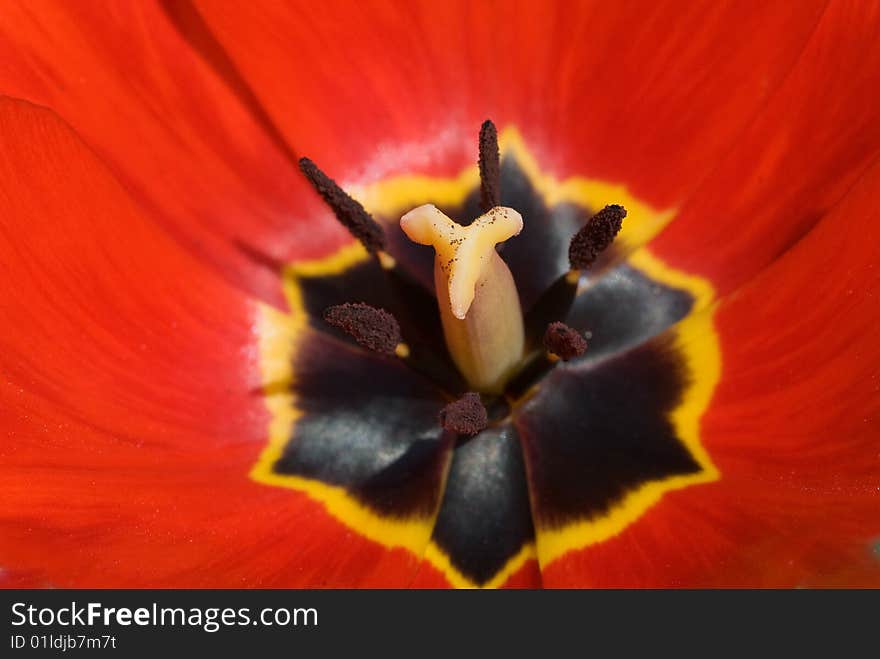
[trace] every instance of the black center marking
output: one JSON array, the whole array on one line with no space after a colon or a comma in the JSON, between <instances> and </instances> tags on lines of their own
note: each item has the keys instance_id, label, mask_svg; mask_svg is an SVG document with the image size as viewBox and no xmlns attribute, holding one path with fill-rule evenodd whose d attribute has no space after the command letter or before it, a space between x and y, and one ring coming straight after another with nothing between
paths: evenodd
<instances>
[{"instance_id":1,"label":"black center marking","mask_svg":"<svg viewBox=\"0 0 880 659\"><path fill-rule=\"evenodd\" d=\"M389 251L420 287L393 281L370 259L337 274L298 281L311 326L297 338L298 350L294 358L295 397L302 414L274 471L343 487L352 498L379 515L397 519L428 518L441 506L432 538L458 571L476 584L486 584L534 538L534 530L602 516L621 498L646 483L702 469L677 436L669 418L690 382L683 357L664 331L689 313L694 303L690 293L661 284L628 265L602 270L616 258L612 247L591 272L591 287L577 299L564 323L590 335L588 353L547 375L530 401L516 408L512 424L490 406L490 428L452 447L442 436L437 414L444 406L467 391L447 382L433 382L394 358L367 353L321 320L321 312L331 305L357 301L392 310L400 320L405 342L448 359L431 290L433 253L411 243L391 226L386 232ZM502 162L502 203L520 210L526 222L522 234L508 243L502 255L512 270L525 309L568 268L568 241L594 210L566 204L548 208L514 160ZM464 222L480 215L480 190L474 189L461 208L442 208L451 217ZM441 487L442 473L451 459L445 490ZM400 218L377 218L388 226Z\"/></svg>"}]
</instances>

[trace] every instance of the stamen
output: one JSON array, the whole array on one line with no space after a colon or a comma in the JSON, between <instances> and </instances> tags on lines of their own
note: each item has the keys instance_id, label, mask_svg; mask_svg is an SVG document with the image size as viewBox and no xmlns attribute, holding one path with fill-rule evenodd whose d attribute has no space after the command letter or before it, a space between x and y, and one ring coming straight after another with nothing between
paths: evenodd
<instances>
[{"instance_id":1,"label":"stamen","mask_svg":"<svg viewBox=\"0 0 880 659\"><path fill-rule=\"evenodd\" d=\"M386 311L363 303L346 303L327 308L323 314L324 320L329 324L340 329L354 338L358 344L373 351L389 355L395 354L403 359L409 355L409 348L402 341L400 327L393 315Z\"/></svg>"},{"instance_id":2,"label":"stamen","mask_svg":"<svg viewBox=\"0 0 880 659\"><path fill-rule=\"evenodd\" d=\"M481 198L482 208L484 212L501 205L500 196L500 154L498 145L497 132L495 125L491 120L487 120L482 124L479 136L479 167L481 183Z\"/></svg>"},{"instance_id":3,"label":"stamen","mask_svg":"<svg viewBox=\"0 0 880 659\"><path fill-rule=\"evenodd\" d=\"M439 416L441 426L446 430L464 435L474 436L487 427L488 423L488 414L481 401L479 394L473 392L469 392L459 399L445 406Z\"/></svg>"},{"instance_id":4,"label":"stamen","mask_svg":"<svg viewBox=\"0 0 880 659\"><path fill-rule=\"evenodd\" d=\"M559 361L568 361L585 353L588 347L587 339L592 336L589 332L583 335L564 323L556 321L547 325L542 337L545 350L536 350L531 353L515 376L507 384L503 393L508 401L516 401L528 396L529 392L534 390L538 382L554 369ZM564 277L560 277L559 282L564 281Z\"/></svg>"},{"instance_id":5,"label":"stamen","mask_svg":"<svg viewBox=\"0 0 880 659\"><path fill-rule=\"evenodd\" d=\"M359 202L350 196L308 158L301 158L299 164L302 172L332 210L339 221L370 252L378 256L384 267L393 266L393 261L386 265L388 257L384 251L385 247L385 237L383 229L363 207Z\"/></svg>"},{"instance_id":6,"label":"stamen","mask_svg":"<svg viewBox=\"0 0 880 659\"><path fill-rule=\"evenodd\" d=\"M561 275L541 296L528 312L525 321L527 348L531 350L538 347L548 323L561 318L566 318L576 296L582 269L590 266L602 251L609 246L620 229L627 210L618 205L609 205L590 219L571 240L569 251L571 270Z\"/></svg>"},{"instance_id":7,"label":"stamen","mask_svg":"<svg viewBox=\"0 0 880 659\"><path fill-rule=\"evenodd\" d=\"M551 286L546 289L524 318L527 349L531 351L540 347L548 323L561 318L566 318L576 297L580 276L580 270L571 270L556 279Z\"/></svg>"},{"instance_id":8,"label":"stamen","mask_svg":"<svg viewBox=\"0 0 880 659\"><path fill-rule=\"evenodd\" d=\"M548 352L556 356L565 361L578 357L584 354L588 346L586 339L574 329L567 325L561 322L553 322L547 328L543 340L544 345Z\"/></svg>"},{"instance_id":9,"label":"stamen","mask_svg":"<svg viewBox=\"0 0 880 659\"><path fill-rule=\"evenodd\" d=\"M602 251L610 245L621 228L626 211L622 206L614 204L607 206L592 217L577 233L572 239L569 248L569 260L572 270L586 269L591 266Z\"/></svg>"}]
</instances>

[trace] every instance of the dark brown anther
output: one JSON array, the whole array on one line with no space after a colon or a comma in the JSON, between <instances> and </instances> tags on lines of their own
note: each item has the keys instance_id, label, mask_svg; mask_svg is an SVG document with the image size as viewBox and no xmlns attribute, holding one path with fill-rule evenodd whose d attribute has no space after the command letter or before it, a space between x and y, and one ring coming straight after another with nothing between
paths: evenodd
<instances>
[{"instance_id":1,"label":"dark brown anther","mask_svg":"<svg viewBox=\"0 0 880 659\"><path fill-rule=\"evenodd\" d=\"M400 327L393 315L386 311L363 303L348 303L329 307L323 313L324 320L329 324L340 329L354 338L357 343L373 351L390 355L395 354L399 345L402 343Z\"/></svg>"},{"instance_id":2,"label":"dark brown anther","mask_svg":"<svg viewBox=\"0 0 880 659\"><path fill-rule=\"evenodd\" d=\"M544 335L543 342L547 351L555 355L564 361L583 355L587 349L588 345L585 337L569 326L561 322L554 322L549 325Z\"/></svg>"},{"instance_id":3,"label":"dark brown anther","mask_svg":"<svg viewBox=\"0 0 880 659\"><path fill-rule=\"evenodd\" d=\"M308 158L300 158L299 163L300 169L315 189L333 211L339 222L371 253L376 253L385 250L385 237L383 229L363 207L359 202L350 196Z\"/></svg>"},{"instance_id":4,"label":"dark brown anther","mask_svg":"<svg viewBox=\"0 0 880 659\"><path fill-rule=\"evenodd\" d=\"M479 136L479 167L481 182L481 202L483 211L487 212L492 208L501 205L500 196L500 155L496 128L492 120L487 120L482 124Z\"/></svg>"},{"instance_id":5,"label":"dark brown anther","mask_svg":"<svg viewBox=\"0 0 880 659\"><path fill-rule=\"evenodd\" d=\"M441 426L446 430L463 435L474 436L487 427L488 423L488 414L481 401L479 394L471 392L466 394L459 399L445 406L439 416Z\"/></svg>"},{"instance_id":6,"label":"dark brown anther","mask_svg":"<svg viewBox=\"0 0 880 659\"><path fill-rule=\"evenodd\" d=\"M622 227L622 223L627 211L622 206L614 204L607 206L592 217L577 233L572 239L569 248L569 257L570 265L573 270L578 270L590 267L602 251L609 247Z\"/></svg>"}]
</instances>

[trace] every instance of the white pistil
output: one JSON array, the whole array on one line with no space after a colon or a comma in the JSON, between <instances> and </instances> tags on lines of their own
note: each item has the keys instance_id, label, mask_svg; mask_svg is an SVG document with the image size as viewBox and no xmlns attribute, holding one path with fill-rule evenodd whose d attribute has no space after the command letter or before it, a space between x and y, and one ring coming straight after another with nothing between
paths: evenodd
<instances>
[{"instance_id":1,"label":"white pistil","mask_svg":"<svg viewBox=\"0 0 880 659\"><path fill-rule=\"evenodd\" d=\"M458 368L475 389L485 392L499 392L522 358L524 339L522 315L517 291L510 271L495 250L495 246L520 232L523 224L521 215L511 208L495 207L468 226L460 226L432 205L425 205L412 210L401 218L401 228L416 243L433 246L435 250L435 284L446 343Z\"/></svg>"}]
</instances>

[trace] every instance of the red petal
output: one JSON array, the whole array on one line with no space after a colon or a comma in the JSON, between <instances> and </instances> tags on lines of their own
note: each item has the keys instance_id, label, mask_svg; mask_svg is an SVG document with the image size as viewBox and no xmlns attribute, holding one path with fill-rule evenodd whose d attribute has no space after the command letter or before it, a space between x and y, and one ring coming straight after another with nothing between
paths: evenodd
<instances>
[{"instance_id":1,"label":"red petal","mask_svg":"<svg viewBox=\"0 0 880 659\"><path fill-rule=\"evenodd\" d=\"M0 30L0 85L4 92L53 108L72 125L104 159L141 204L186 248L203 256L229 280L278 303L281 299L276 270L254 262L250 250L283 258L321 253L334 241L338 242L344 233L332 222L305 225L321 205L302 179L294 163L225 84L186 43L157 4L136 2L113 5L48 1L7 5Z\"/></svg>"},{"instance_id":2,"label":"red petal","mask_svg":"<svg viewBox=\"0 0 880 659\"><path fill-rule=\"evenodd\" d=\"M679 267L712 278L719 294L727 293L750 278L797 242L847 191L872 162L880 149L880 104L873 102L880 83L880 50L876 46L880 20L880 5L864 3L834 3L828 8L792 72L771 99L758 119L739 139L737 147L723 161L663 234L652 243L652 249Z\"/></svg>"},{"instance_id":3,"label":"red petal","mask_svg":"<svg viewBox=\"0 0 880 659\"><path fill-rule=\"evenodd\" d=\"M0 435L4 436L0 473L0 567L34 582L62 586L207 586L407 584L418 560L402 551L392 552L352 535L317 504L289 490L263 486L248 476L265 444L269 419L260 388L254 329L257 306L220 279L151 224L99 160L54 113L8 98L0 100L0 181L0 264L4 267L0 335Z\"/></svg>"},{"instance_id":4,"label":"red petal","mask_svg":"<svg viewBox=\"0 0 880 659\"><path fill-rule=\"evenodd\" d=\"M0 589L30 589L51 587L51 584L46 583L37 573L0 568Z\"/></svg>"},{"instance_id":5,"label":"red petal","mask_svg":"<svg viewBox=\"0 0 880 659\"><path fill-rule=\"evenodd\" d=\"M876 547L880 518L880 457L876 443L880 432L880 345L875 336L880 314L880 270L877 266L876 246L880 238L880 213L875 202L880 185L880 164L875 164L844 199L798 245L721 306L714 319L722 343L723 377L702 423L702 443L721 473L718 481L669 493L649 512L610 541L565 556L545 569L543 579L548 585L647 586L866 586L880 584L880 559Z\"/></svg>"},{"instance_id":6,"label":"red petal","mask_svg":"<svg viewBox=\"0 0 880 659\"><path fill-rule=\"evenodd\" d=\"M490 115L500 127L517 124L546 167L559 177L577 174L627 183L644 200L663 208L683 200L740 135L796 61L821 13L822 3L729 5L718 3L711 6L679 3L561 3L509 2L502 5L451 0L446 2L278 3L271 4L199 2L200 12L289 141L299 150L321 159L330 171L349 178L378 178L388 173L410 170L449 174L474 161L476 133L481 121Z\"/></svg>"}]
</instances>

